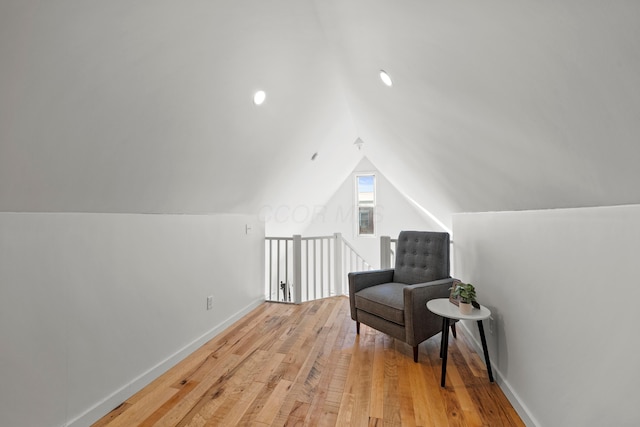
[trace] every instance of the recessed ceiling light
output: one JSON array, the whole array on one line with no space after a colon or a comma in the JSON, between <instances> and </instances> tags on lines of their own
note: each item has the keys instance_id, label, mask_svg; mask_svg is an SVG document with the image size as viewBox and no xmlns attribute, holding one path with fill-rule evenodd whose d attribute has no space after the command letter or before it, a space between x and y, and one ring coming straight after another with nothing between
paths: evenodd
<instances>
[{"instance_id":1,"label":"recessed ceiling light","mask_svg":"<svg viewBox=\"0 0 640 427\"><path fill-rule=\"evenodd\" d=\"M264 102L266 98L266 94L264 91L260 90L254 94L253 101L255 105L260 105Z\"/></svg>"},{"instance_id":2,"label":"recessed ceiling light","mask_svg":"<svg viewBox=\"0 0 640 427\"><path fill-rule=\"evenodd\" d=\"M384 70L380 70L380 71L379 75L384 84L390 87L391 87L393 83L390 77Z\"/></svg>"}]
</instances>

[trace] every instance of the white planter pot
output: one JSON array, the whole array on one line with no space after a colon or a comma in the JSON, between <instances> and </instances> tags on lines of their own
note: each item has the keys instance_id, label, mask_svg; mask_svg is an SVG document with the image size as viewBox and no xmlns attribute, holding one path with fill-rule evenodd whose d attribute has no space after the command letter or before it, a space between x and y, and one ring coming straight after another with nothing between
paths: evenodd
<instances>
[{"instance_id":1,"label":"white planter pot","mask_svg":"<svg viewBox=\"0 0 640 427\"><path fill-rule=\"evenodd\" d=\"M471 303L464 303L460 302L459 305L459 309L461 314L467 315L471 314L473 308Z\"/></svg>"}]
</instances>

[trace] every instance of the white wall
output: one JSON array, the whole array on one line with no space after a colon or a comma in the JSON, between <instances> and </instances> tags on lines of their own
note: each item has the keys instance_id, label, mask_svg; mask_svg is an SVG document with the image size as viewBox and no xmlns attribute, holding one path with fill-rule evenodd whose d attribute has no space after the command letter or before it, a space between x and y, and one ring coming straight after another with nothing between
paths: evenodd
<instances>
[{"instance_id":1,"label":"white wall","mask_svg":"<svg viewBox=\"0 0 640 427\"><path fill-rule=\"evenodd\" d=\"M440 227L410 203L386 178L365 157L341 185L327 203L309 210L316 214L308 226L300 232L305 236L331 235L335 232L340 232L358 251L368 262L377 267L380 263L379 246L380 236L390 236L395 239L401 230L424 230L443 231ZM375 237L362 237L357 235L355 202L354 197L355 187L354 178L357 173L372 173L376 175L376 231Z\"/></svg>"},{"instance_id":2,"label":"white wall","mask_svg":"<svg viewBox=\"0 0 640 427\"><path fill-rule=\"evenodd\" d=\"M476 285L480 302L491 309L496 323L496 332L487 336L492 360L504 389L530 425L546 426L640 426L640 409L638 405L638 385L640 381L638 354L640 347L634 328L640 320L638 305L640 296L638 255L640 251L640 205L630 206L454 215L453 223L457 277Z\"/></svg>"},{"instance_id":3,"label":"white wall","mask_svg":"<svg viewBox=\"0 0 640 427\"><path fill-rule=\"evenodd\" d=\"M182 215L0 213L0 380L0 425L16 427L87 425L107 412L222 329L263 300L264 227L255 216L239 215L192 216ZM214 308L206 311L207 295L214 295ZM252 234L245 234L245 224L252 225Z\"/></svg>"}]
</instances>

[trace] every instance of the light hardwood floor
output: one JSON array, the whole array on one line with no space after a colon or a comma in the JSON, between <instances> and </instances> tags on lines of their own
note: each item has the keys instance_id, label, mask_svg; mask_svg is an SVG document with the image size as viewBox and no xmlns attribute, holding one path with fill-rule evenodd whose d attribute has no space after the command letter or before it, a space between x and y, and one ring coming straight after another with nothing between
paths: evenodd
<instances>
[{"instance_id":1,"label":"light hardwood floor","mask_svg":"<svg viewBox=\"0 0 640 427\"><path fill-rule=\"evenodd\" d=\"M441 360L439 356L440 334L420 345L419 363L414 363L411 347L363 325L359 337L349 314L349 300L345 297L335 297L296 305L265 303L237 322L96 423L92 427L141 426L468 426L525 426L498 387L488 381L483 359L472 350L460 327L457 340L450 337L446 390L440 387Z\"/></svg>"}]
</instances>

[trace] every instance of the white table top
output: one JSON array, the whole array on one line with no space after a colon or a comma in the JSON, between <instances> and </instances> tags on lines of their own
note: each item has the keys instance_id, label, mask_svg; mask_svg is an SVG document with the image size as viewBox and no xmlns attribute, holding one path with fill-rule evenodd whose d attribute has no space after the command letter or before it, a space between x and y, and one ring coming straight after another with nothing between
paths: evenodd
<instances>
[{"instance_id":1,"label":"white table top","mask_svg":"<svg viewBox=\"0 0 640 427\"><path fill-rule=\"evenodd\" d=\"M452 319L471 320L482 320L491 316L491 311L484 306L480 305L480 309L473 308L471 314L467 315L460 313L459 307L450 302L448 298L439 298L428 301L426 305L430 311L438 315Z\"/></svg>"}]
</instances>

